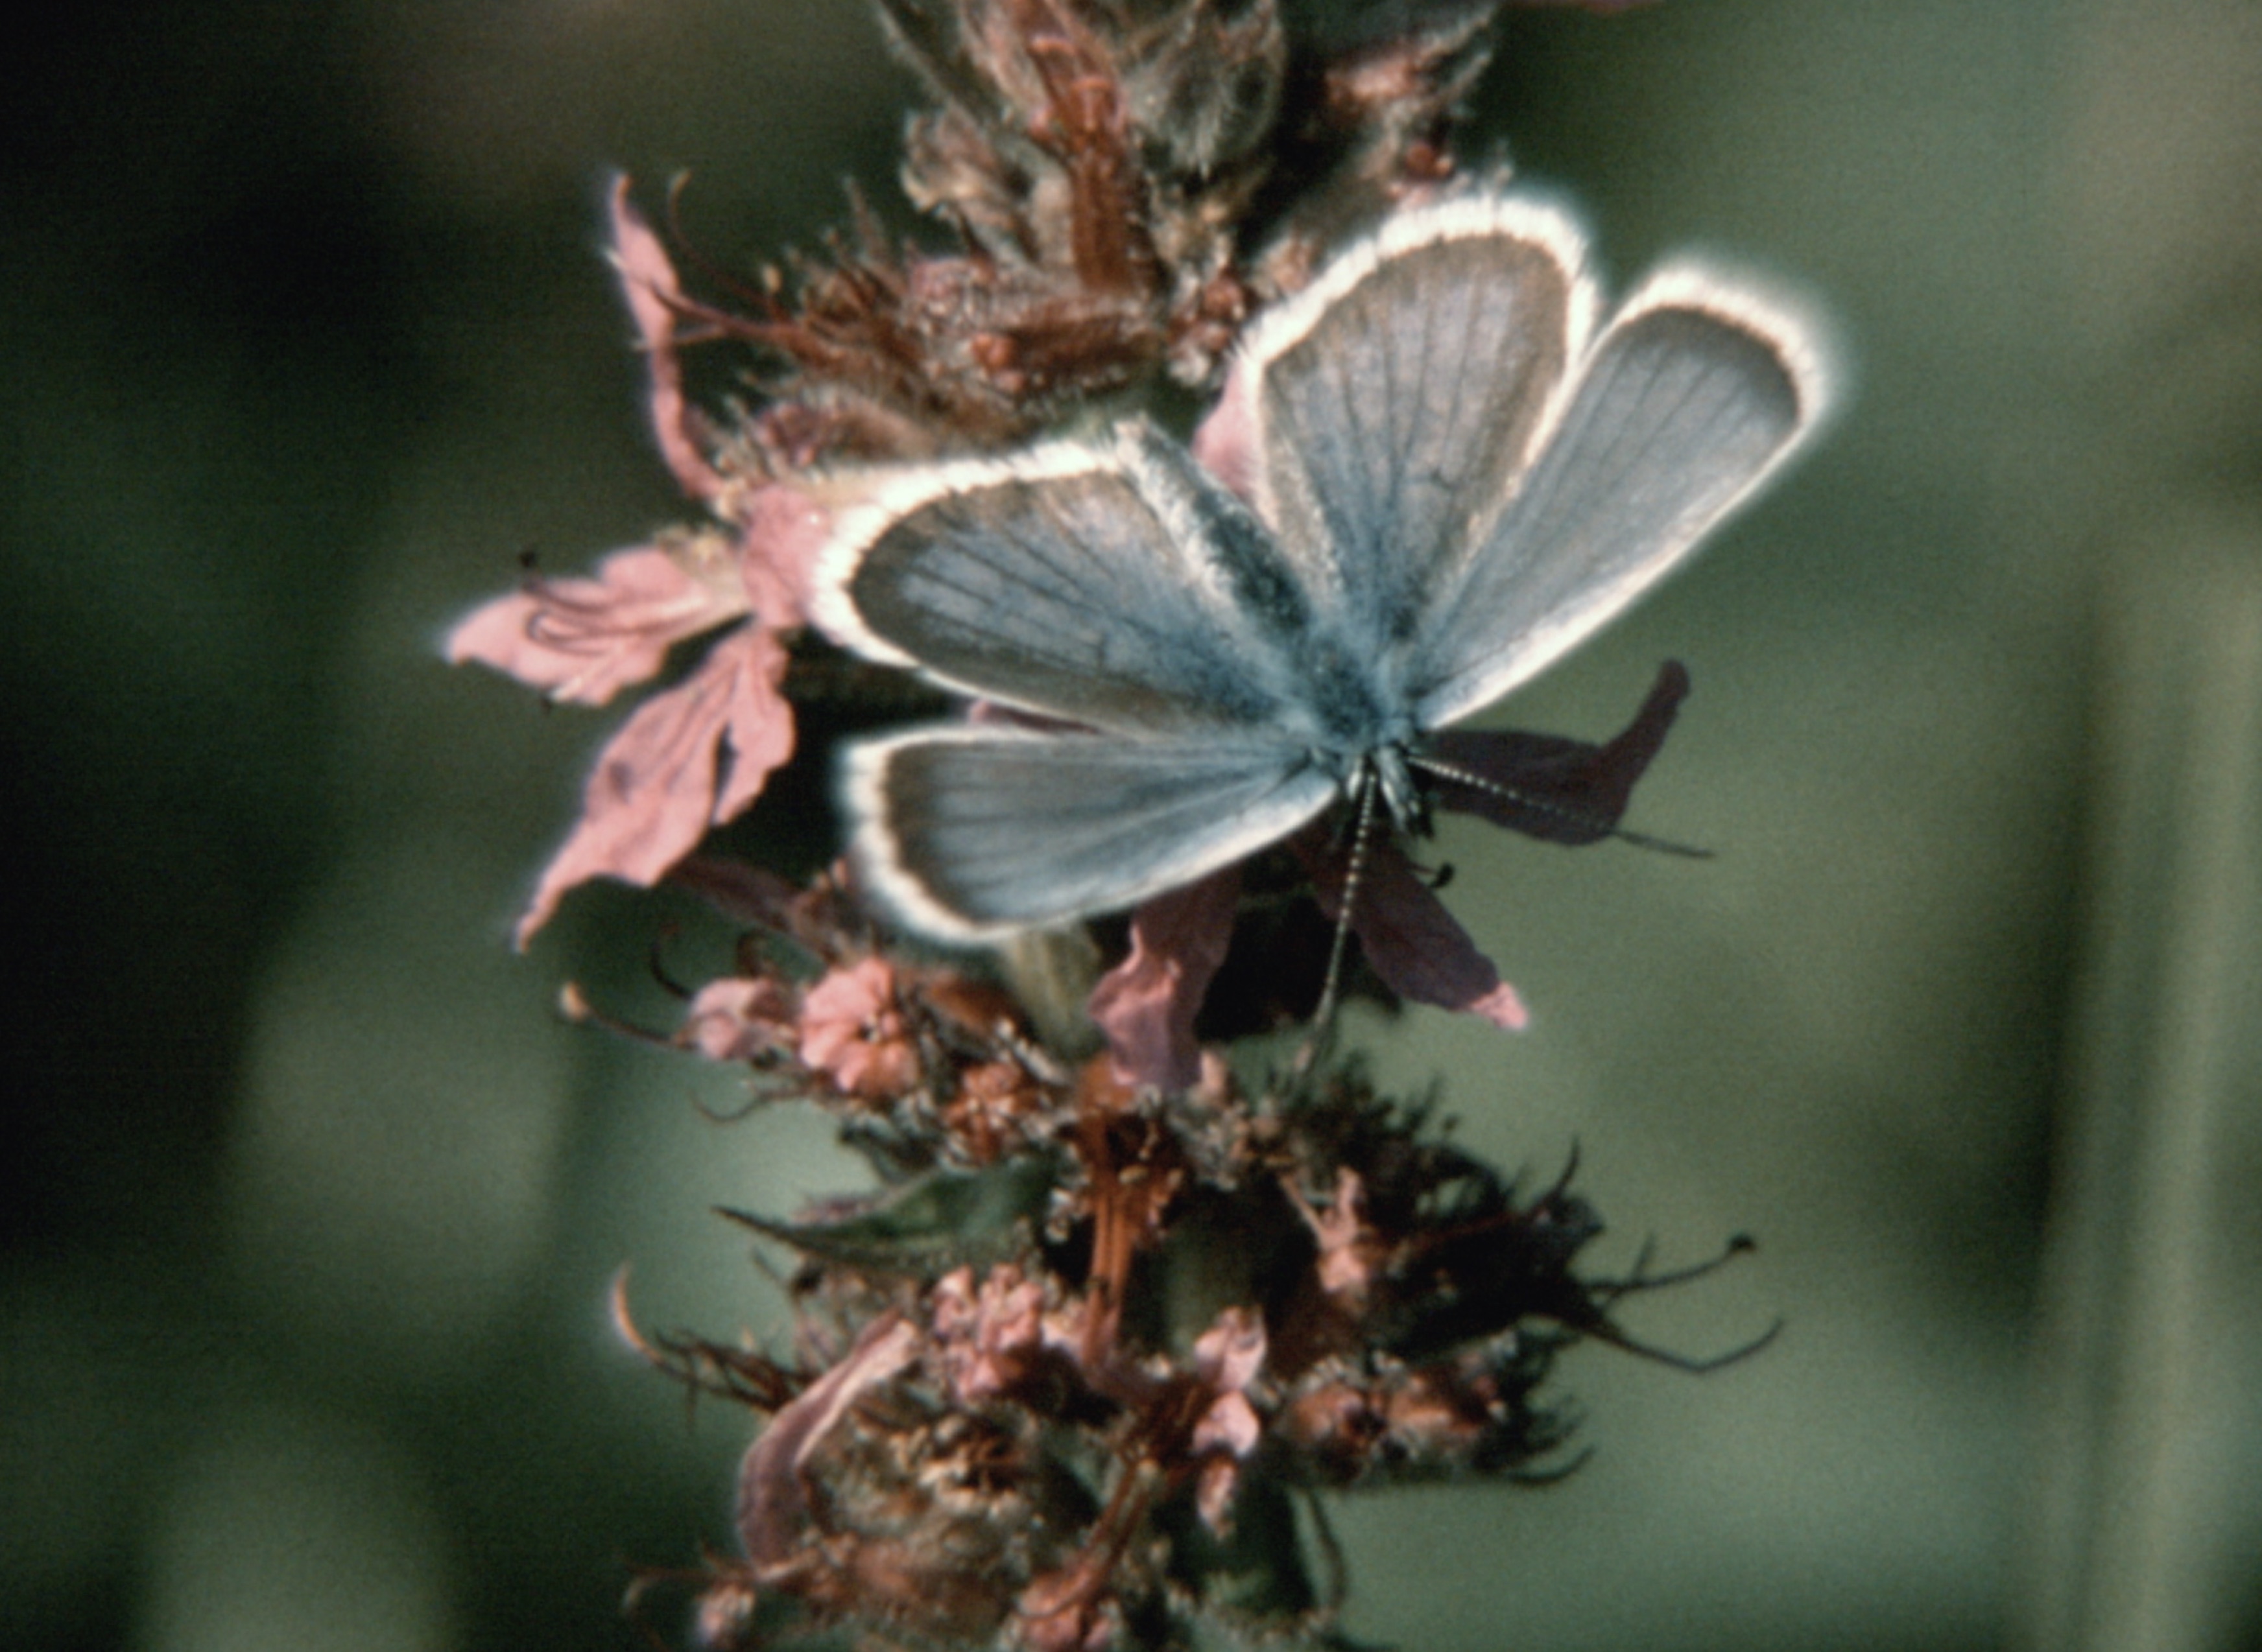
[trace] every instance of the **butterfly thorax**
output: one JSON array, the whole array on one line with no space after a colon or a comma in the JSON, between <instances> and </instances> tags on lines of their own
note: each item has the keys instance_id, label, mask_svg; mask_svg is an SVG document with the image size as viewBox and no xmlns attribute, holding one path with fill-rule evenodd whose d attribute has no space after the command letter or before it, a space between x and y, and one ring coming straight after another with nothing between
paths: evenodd
<instances>
[{"instance_id":1,"label":"butterfly thorax","mask_svg":"<svg viewBox=\"0 0 2262 1652\"><path fill-rule=\"evenodd\" d=\"M1329 631L1296 640L1291 667L1296 687L1274 715L1278 721L1295 728L1314 745L1336 755L1347 768L1380 745L1409 743L1418 732L1400 696L1390 692L1381 679L1372 650L1355 647L1338 633Z\"/></svg>"},{"instance_id":2,"label":"butterfly thorax","mask_svg":"<svg viewBox=\"0 0 2262 1652\"><path fill-rule=\"evenodd\" d=\"M1361 765L1364 775L1376 787L1394 826L1401 831L1414 836L1427 836L1430 830L1429 805L1413 776L1405 744L1394 742L1378 746L1365 755Z\"/></svg>"}]
</instances>

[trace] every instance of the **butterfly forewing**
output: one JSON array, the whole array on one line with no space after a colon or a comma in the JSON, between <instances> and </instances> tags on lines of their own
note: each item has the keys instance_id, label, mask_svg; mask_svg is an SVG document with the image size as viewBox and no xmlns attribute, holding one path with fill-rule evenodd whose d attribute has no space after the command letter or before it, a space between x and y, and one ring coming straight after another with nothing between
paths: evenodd
<instances>
[{"instance_id":1,"label":"butterfly forewing","mask_svg":"<svg viewBox=\"0 0 2262 1652\"><path fill-rule=\"evenodd\" d=\"M1144 429L1127 427L1108 445L1050 444L1012 462L968 462L906 473L845 519L818 572L815 615L829 632L864 653L919 667L948 686L1065 721L1127 733L1277 723L1291 683L1293 629L1264 616L1246 600L1248 579L1280 578L1269 534Z\"/></svg>"},{"instance_id":2,"label":"butterfly forewing","mask_svg":"<svg viewBox=\"0 0 2262 1652\"><path fill-rule=\"evenodd\" d=\"M1335 781L1307 765L1300 751L1258 739L1121 740L1093 736L948 729L865 743L852 752L846 789L863 825L857 849L867 874L898 910L933 933L974 939L1124 907L1251 853L1312 818L1335 794Z\"/></svg>"},{"instance_id":3,"label":"butterfly forewing","mask_svg":"<svg viewBox=\"0 0 2262 1652\"><path fill-rule=\"evenodd\" d=\"M1465 557L1473 523L1488 517L1513 487L1570 356L1583 345L1595 303L1577 232L1562 213L1525 199L1472 197L1401 215L1374 241L1332 263L1307 290L1257 322L1237 371L1256 378L1257 501L1331 619L1337 616L1381 670L1416 638L1440 580Z\"/></svg>"},{"instance_id":4,"label":"butterfly forewing","mask_svg":"<svg viewBox=\"0 0 2262 1652\"><path fill-rule=\"evenodd\" d=\"M1821 388L1811 333L1792 316L1689 270L1655 279L1610 326L1582 365L1527 478L1491 522L1478 524L1466 566L1438 584L1408 685L1421 726L1432 729L1477 709L1533 675L1612 617L1688 552L1813 428Z\"/></svg>"}]
</instances>

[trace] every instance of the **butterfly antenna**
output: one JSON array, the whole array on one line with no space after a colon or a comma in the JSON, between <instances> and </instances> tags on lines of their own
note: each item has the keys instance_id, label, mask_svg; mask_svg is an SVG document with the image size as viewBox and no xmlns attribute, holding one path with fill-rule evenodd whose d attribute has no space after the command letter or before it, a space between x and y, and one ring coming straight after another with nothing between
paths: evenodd
<instances>
[{"instance_id":1,"label":"butterfly antenna","mask_svg":"<svg viewBox=\"0 0 2262 1652\"><path fill-rule=\"evenodd\" d=\"M1314 1014L1310 1033L1294 1064L1299 1074L1310 1071L1332 1038L1353 913L1365 869L1374 822L1378 781L1371 768L1362 768L1358 782L1355 821L1347 865L1340 893L1336 925L1320 999Z\"/></svg>"},{"instance_id":2,"label":"butterfly antenna","mask_svg":"<svg viewBox=\"0 0 2262 1652\"><path fill-rule=\"evenodd\" d=\"M1591 815L1509 786L1460 767L1426 758L1408 756L1408 765L1436 778L1493 795L1510 804L1641 848L1691 858L1712 858L1713 851L1602 823Z\"/></svg>"}]
</instances>

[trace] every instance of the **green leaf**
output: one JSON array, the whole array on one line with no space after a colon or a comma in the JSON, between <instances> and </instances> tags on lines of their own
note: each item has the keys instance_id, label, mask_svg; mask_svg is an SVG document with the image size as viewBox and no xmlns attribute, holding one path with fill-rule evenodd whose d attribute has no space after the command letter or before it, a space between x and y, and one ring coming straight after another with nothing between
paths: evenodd
<instances>
[{"instance_id":1,"label":"green leaf","mask_svg":"<svg viewBox=\"0 0 2262 1652\"><path fill-rule=\"evenodd\" d=\"M1050 1155L1028 1155L976 1172L939 1168L922 1174L870 1205L845 1217L803 1222L782 1221L718 1206L722 1215L768 1238L782 1241L819 1261L865 1270L926 1275L1000 1255L1020 1243L1024 1225L1041 1221L1059 1168Z\"/></svg>"}]
</instances>

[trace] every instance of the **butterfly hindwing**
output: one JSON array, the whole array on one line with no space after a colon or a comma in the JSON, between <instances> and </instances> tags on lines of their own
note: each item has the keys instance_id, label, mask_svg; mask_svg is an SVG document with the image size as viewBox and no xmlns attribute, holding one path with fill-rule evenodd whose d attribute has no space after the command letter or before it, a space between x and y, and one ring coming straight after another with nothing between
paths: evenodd
<instances>
[{"instance_id":1,"label":"butterfly hindwing","mask_svg":"<svg viewBox=\"0 0 2262 1652\"><path fill-rule=\"evenodd\" d=\"M1335 794L1335 783L1292 747L1231 738L1127 740L1095 736L948 726L863 743L852 750L845 786L860 822L858 860L884 898L931 934L977 939L1128 905L1250 853L1307 822Z\"/></svg>"}]
</instances>

